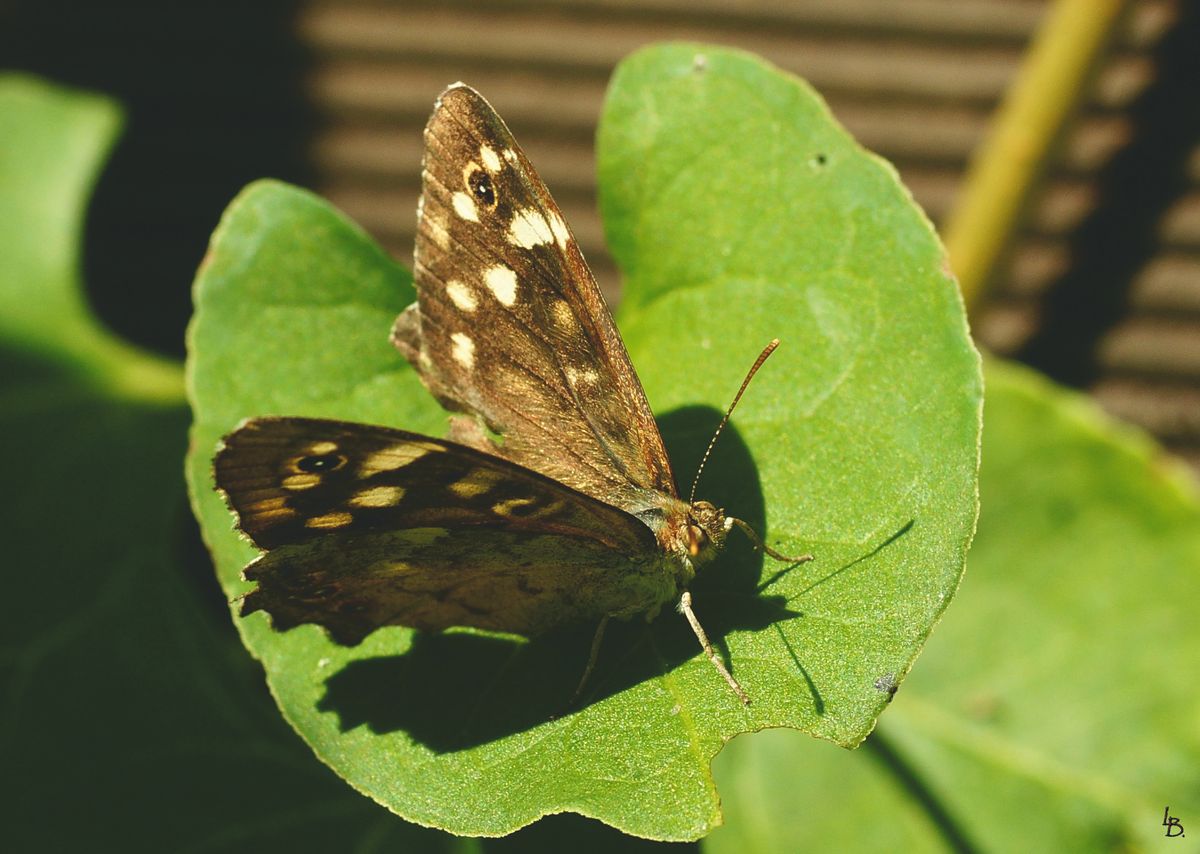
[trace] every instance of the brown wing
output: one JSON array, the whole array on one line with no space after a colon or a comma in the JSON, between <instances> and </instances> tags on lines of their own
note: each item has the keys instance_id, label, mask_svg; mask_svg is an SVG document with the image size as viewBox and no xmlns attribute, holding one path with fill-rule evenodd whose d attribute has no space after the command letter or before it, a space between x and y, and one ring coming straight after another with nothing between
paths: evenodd
<instances>
[{"instance_id":1,"label":"brown wing","mask_svg":"<svg viewBox=\"0 0 1200 854\"><path fill-rule=\"evenodd\" d=\"M532 635L578 620L653 612L675 592L650 529L635 517L496 456L450 442L382 427L296 417L251 419L224 439L214 463L216 480L246 534L266 552L248 566L244 575L259 585L243 599L243 615L264 609L280 631L305 622L325 626L337 642L354 645L380 626L401 625L430 630L467 626Z\"/></svg>"},{"instance_id":2,"label":"brown wing","mask_svg":"<svg viewBox=\"0 0 1200 854\"><path fill-rule=\"evenodd\" d=\"M477 424L458 419L455 436L634 513L661 503L654 494L678 495L666 454L643 390L599 290L557 206L499 116L475 90L458 83L443 93L425 130L425 153L415 261L418 301L399 317L392 338L446 408L479 417L502 441L493 443Z\"/></svg>"},{"instance_id":3,"label":"brown wing","mask_svg":"<svg viewBox=\"0 0 1200 854\"><path fill-rule=\"evenodd\" d=\"M452 523L447 526L333 533L304 546L283 546L268 552L245 568L245 577L259 584L242 602L242 615L266 610L275 629L282 631L307 622L324 626L336 642L354 646L377 628L394 624L433 631L458 625L535 636L560 626L598 621L603 616L629 617L644 613L651 615L676 595L674 580L650 554L629 556L588 540L555 533L523 532Z\"/></svg>"},{"instance_id":4,"label":"brown wing","mask_svg":"<svg viewBox=\"0 0 1200 854\"><path fill-rule=\"evenodd\" d=\"M238 518L240 528L263 550L306 543L334 532L476 526L526 533L550 533L590 540L607 549L634 555L654 549L656 540L648 527L635 517L496 456L444 440L378 426L319 419L263 417L251 419L225 438L214 462L215 479Z\"/></svg>"}]
</instances>

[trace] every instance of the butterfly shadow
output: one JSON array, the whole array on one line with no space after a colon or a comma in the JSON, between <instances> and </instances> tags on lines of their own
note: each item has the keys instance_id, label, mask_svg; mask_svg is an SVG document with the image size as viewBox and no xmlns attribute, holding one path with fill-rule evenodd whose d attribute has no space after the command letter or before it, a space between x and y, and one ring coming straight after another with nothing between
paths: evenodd
<instances>
[{"instance_id":1,"label":"butterfly shadow","mask_svg":"<svg viewBox=\"0 0 1200 854\"><path fill-rule=\"evenodd\" d=\"M698 655L697 641L683 617L667 606L650 626L639 620L610 624L594 671L581 698L572 706L568 704L583 671L595 626L578 626L532 640L457 630L437 634L417 633L405 654L356 660L329 677L319 710L337 714L343 732L365 725L377 735L401 731L437 752L451 752L467 749L530 729L667 673ZM759 630L802 615L786 607L785 597L761 595L757 589L764 561L743 537L734 532L723 557L703 570L692 586L695 608L714 646L736 673L721 639L729 632ZM745 443L730 425L708 463L697 495L725 507L764 535L764 503L754 462ZM675 463L692 473L723 413L706 407L690 407L667 414L658 421ZM726 690L717 673L713 672L714 685ZM691 485L690 479L680 485L685 497Z\"/></svg>"}]
</instances>

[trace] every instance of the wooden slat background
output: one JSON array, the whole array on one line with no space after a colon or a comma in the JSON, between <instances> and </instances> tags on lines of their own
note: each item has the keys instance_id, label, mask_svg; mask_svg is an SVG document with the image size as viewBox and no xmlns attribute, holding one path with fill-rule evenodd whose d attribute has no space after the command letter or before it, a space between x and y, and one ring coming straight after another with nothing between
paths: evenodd
<instances>
[{"instance_id":1,"label":"wooden slat background","mask_svg":"<svg viewBox=\"0 0 1200 854\"><path fill-rule=\"evenodd\" d=\"M669 0L634 5L616 0L515 0L482 8L469 3L395 4L364 0L307 3L298 19L298 34L316 59L306 86L323 124L312 142L316 187L371 230L397 257L406 258L412 244L422 123L428 114L430 94L460 77L481 89L509 122L564 208L606 291L616 293L618 276L606 253L595 205L593 135L607 80L618 59L647 42L664 38L709 41L745 47L806 78L826 96L835 114L863 143L895 163L907 185L936 222L942 220L953 203L967 162L1047 5L1039 0L836 0L729 2ZM1071 240L1098 205L1097 176L1132 137L1132 106L1156 80L1155 50L1180 15L1174 0L1137 2L1035 203L992 303L977 324L977 335L993 352L1016 355L1038 328L1041 302L1072 262ZM1129 310L1095 345L1100 375L1090 385L1107 408L1150 429L1200 466L1200 154L1189 161L1188 191L1164 213L1158 227L1161 246L1129 286Z\"/></svg>"},{"instance_id":2,"label":"wooden slat background","mask_svg":"<svg viewBox=\"0 0 1200 854\"><path fill-rule=\"evenodd\" d=\"M614 282L594 204L593 134L608 77L619 59L641 45L660 39L691 39L743 46L808 79L826 96L838 118L866 145L894 162L921 204L937 221L951 206L968 157L1019 60L1045 4L1015 0L962 0L739 3L735 15L716 3L663 0L636 8L610 0L563 2L511 2L479 12L473 4L402 4L342 0L307 5L298 22L300 37L314 50L315 64L307 87L324 123L313 144L319 188L401 254L411 243L422 125L434 91L460 78L482 90L513 128L565 210L598 274L609 286ZM1143 3L1098 85L1086 118L1067 146L1062 170L1055 175L1034 215L1034 233L1050 242L1038 248L1043 276L1056 243L1086 214L1092 202L1088 180L1127 133L1121 112L1154 74L1144 54L1171 18L1171 3Z\"/></svg>"},{"instance_id":3,"label":"wooden slat background","mask_svg":"<svg viewBox=\"0 0 1200 854\"><path fill-rule=\"evenodd\" d=\"M607 293L619 290L595 208L593 136L607 81L616 62L639 46L662 39L700 40L744 47L809 80L827 98L835 115L867 146L891 160L936 223L953 205L967 162L1048 5L1044 0L505 0L491 3L324 0L199 4L182 25L147 0L103 3L104 13L45 14L46 1L22 0L7 22L14 64L118 95L133 109L130 151L107 183L120 224L94 226L92 265L98 277L128 282L145 273L115 249L131 230L144 229L138 257L172 251L172 235L187 234L186 269L199 258L195 234L207 231L237 183L266 172L306 183L347 211L406 264L411 258L422 126L441 87L460 78L479 88L505 117L558 199ZM978 340L997 353L1022 357L1058 378L1092 390L1106 408L1157 433L1170 447L1200 467L1200 148L1196 134L1198 75L1178 57L1200 55L1200 26L1190 0L1137 0L1040 192L989 304L974 325ZM195 226L159 197L163 184L186 189L190 181L201 213ZM175 171L146 178L144 160L171 150ZM1119 247L1127 233L1133 248L1109 264L1098 248ZM97 297L117 327L138 324ZM192 108L169 113L167 84ZM1138 168L1145 168L1155 193L1137 195ZM50 22L57 28L54 40L38 40L36 29ZM294 153L279 141L294 120ZM1179 122L1161 118L1183 96ZM174 286L181 272L163 267Z\"/></svg>"}]
</instances>

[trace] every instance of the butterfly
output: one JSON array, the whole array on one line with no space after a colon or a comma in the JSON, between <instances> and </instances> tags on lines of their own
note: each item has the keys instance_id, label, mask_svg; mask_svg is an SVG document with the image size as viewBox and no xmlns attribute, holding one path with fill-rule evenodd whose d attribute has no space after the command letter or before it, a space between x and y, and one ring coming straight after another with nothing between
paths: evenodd
<instances>
[{"instance_id":1,"label":"butterfly","mask_svg":"<svg viewBox=\"0 0 1200 854\"><path fill-rule=\"evenodd\" d=\"M452 414L448 440L367 424L292 417L252 417L223 439L214 460L215 479L242 531L263 553L245 568L244 577L258 585L242 599L242 615L265 610L277 631L308 623L322 625L336 643L354 646L379 627L397 625L432 631L461 626L535 636L584 620L599 623L580 690L595 661L609 619L654 618L665 604L675 604L695 631L704 653L744 704L749 697L713 649L693 610L689 587L697 568L718 553L735 524L771 556L794 561L766 546L746 523L704 500L681 500L658 427L609 310L561 212L501 118L477 91L459 82L440 94L426 129L414 264L417 299L396 320L390 338L437 400ZM777 342L771 342L739 390L736 400Z\"/></svg>"}]
</instances>

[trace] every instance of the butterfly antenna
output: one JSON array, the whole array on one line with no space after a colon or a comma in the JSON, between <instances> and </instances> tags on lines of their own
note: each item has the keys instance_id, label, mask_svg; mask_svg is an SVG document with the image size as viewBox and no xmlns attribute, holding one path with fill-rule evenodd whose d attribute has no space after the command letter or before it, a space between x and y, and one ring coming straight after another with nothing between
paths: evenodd
<instances>
[{"instance_id":1,"label":"butterfly antenna","mask_svg":"<svg viewBox=\"0 0 1200 854\"><path fill-rule=\"evenodd\" d=\"M693 481L688 501L689 505L694 502L696 490L701 474L718 439L729 420L734 410L753 377L765 361L779 345L780 341L776 338L771 341L760 354L743 381L738 391L713 435L705 451Z\"/></svg>"}]
</instances>

